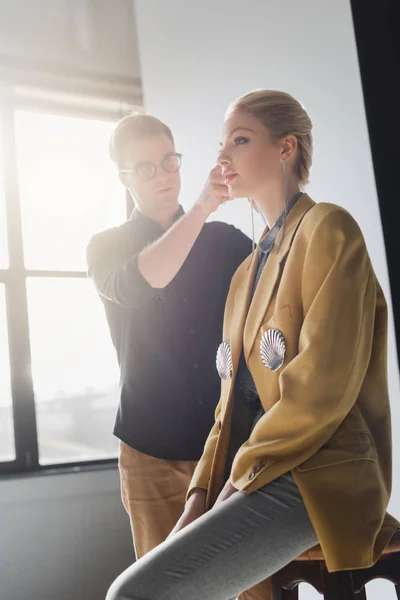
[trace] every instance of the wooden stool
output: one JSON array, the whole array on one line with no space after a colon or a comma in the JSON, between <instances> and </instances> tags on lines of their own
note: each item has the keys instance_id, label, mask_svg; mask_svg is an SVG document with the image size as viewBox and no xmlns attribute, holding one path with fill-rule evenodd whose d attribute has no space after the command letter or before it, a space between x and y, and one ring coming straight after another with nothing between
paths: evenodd
<instances>
[{"instance_id":1,"label":"wooden stool","mask_svg":"<svg viewBox=\"0 0 400 600\"><path fill-rule=\"evenodd\" d=\"M395 534L383 554L375 565L366 569L328 573L320 546L316 546L300 556L277 573L272 577L273 595L274 600L298 600L298 585L303 582L310 584L327 600L367 600L365 585L373 579L380 578L391 581L395 586L397 597L400 600L400 528Z\"/></svg>"}]
</instances>

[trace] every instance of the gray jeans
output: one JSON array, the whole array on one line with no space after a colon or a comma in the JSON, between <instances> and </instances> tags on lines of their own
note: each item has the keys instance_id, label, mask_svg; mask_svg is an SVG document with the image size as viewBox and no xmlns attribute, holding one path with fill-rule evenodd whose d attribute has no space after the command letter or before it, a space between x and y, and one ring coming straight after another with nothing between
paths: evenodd
<instances>
[{"instance_id":1,"label":"gray jeans","mask_svg":"<svg viewBox=\"0 0 400 600\"><path fill-rule=\"evenodd\" d=\"M319 543L293 476L288 473L249 495L238 491L227 500L219 504L197 520L161 544L130 567L117 578L109 590L106 600L230 600L276 572L303 552Z\"/></svg>"}]
</instances>

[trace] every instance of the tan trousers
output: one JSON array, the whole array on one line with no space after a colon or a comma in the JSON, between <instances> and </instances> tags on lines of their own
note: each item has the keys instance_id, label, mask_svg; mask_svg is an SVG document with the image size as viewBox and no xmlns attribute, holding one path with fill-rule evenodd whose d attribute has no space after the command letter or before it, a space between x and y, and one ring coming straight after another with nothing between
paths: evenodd
<instances>
[{"instance_id":1,"label":"tan trousers","mask_svg":"<svg viewBox=\"0 0 400 600\"><path fill-rule=\"evenodd\" d=\"M120 473L122 501L130 519L136 558L140 558L152 549L165 540L183 512L187 490L197 463L188 461L171 461L159 459L141 453L120 441L119 469ZM270 600L272 597L270 581L266 580L240 596L238 600Z\"/></svg>"}]
</instances>

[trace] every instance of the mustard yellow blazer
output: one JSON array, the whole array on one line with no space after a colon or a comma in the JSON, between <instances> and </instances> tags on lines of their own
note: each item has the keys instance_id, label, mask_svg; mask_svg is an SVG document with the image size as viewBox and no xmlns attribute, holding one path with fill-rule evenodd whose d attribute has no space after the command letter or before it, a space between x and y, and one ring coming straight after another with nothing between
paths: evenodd
<instances>
[{"instance_id":1,"label":"mustard yellow blazer","mask_svg":"<svg viewBox=\"0 0 400 600\"><path fill-rule=\"evenodd\" d=\"M193 477L188 494L196 487L207 489L207 506L212 506L223 485L234 398L234 383L242 348L265 412L246 441L236 454L231 471L231 483L247 495L291 470L302 495L330 571L370 567L375 562L400 524L386 512L391 490L391 429L387 379L387 308L383 294L374 273L361 231L349 213L335 204L315 203L304 193L288 215L282 246L270 254L251 303L250 296L258 261L247 258L234 274L226 305L223 338L230 344L233 368L231 378L222 381L220 400L216 410L216 419ZM267 368L262 361L260 346L262 335L271 327L280 330L287 344L283 365L276 372Z\"/></svg>"}]
</instances>

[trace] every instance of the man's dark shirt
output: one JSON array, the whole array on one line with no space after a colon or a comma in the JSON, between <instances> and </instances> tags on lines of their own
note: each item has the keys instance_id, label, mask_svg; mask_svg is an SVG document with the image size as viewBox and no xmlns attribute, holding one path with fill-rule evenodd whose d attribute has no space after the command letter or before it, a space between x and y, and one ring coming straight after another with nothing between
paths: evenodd
<instances>
[{"instance_id":1,"label":"man's dark shirt","mask_svg":"<svg viewBox=\"0 0 400 600\"><path fill-rule=\"evenodd\" d=\"M217 349L222 340L222 330L224 307L232 276L238 267L251 252L251 241L239 229L221 222L213 222L205 224L184 264L170 284L163 289L152 288L138 270L138 257L141 251L162 236L164 232L156 222L135 210L130 220L118 227L94 235L87 248L88 272L104 303L112 340L116 349L120 370L120 403L113 433L122 441L143 453L166 460L198 460L202 453L205 441L214 421L214 411L220 395L220 381L215 365ZM175 218L184 214L181 208Z\"/></svg>"}]
</instances>

